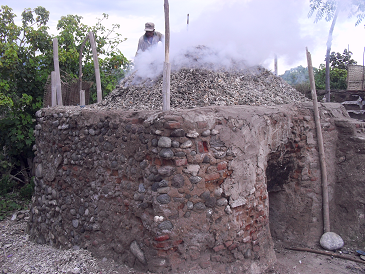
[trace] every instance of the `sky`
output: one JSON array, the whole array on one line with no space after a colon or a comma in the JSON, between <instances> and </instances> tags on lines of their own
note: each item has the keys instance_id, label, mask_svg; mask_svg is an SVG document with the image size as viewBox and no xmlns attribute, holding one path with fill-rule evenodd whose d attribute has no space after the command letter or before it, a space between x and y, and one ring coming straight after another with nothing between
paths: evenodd
<instances>
[{"instance_id":1,"label":"sky","mask_svg":"<svg viewBox=\"0 0 365 274\"><path fill-rule=\"evenodd\" d=\"M214 57L210 56L209 61L227 65L231 59L242 60L251 65L261 65L274 72L274 56L278 58L278 74L282 74L287 70L301 65L307 67L305 47L311 52L313 66L317 67L324 62L326 50L326 43L331 22L321 21L314 24L314 16L308 19L309 5L309 0L169 0L170 14L170 27L171 37L170 47L171 63L182 64L181 52L186 52L187 48L199 46L207 46L215 52ZM56 26L59 19L68 14L75 14L83 17L82 22L93 26L103 13L109 14L109 19L103 24L109 26L113 23L121 24L118 32L128 39L119 46L122 53L130 60L134 60L137 65L142 60L134 59L139 38L144 34L144 23L149 22L155 22L156 30L164 34L164 13L163 0L124 0L114 1L106 0L100 1L90 0L86 1L70 0L57 1L49 0L19 0L15 1L3 0L1 5L8 5L18 17L19 24L22 11L26 8L45 7L50 13L49 27L52 34L57 34ZM340 13L334 31L331 51L342 52L348 48L353 52L352 58L362 65L365 42L365 21L355 27L355 17L348 18L349 11L344 8ZM160 58L162 66L164 56L162 45L141 58L145 62L153 62L156 58ZM189 25L187 25L187 14L189 14ZM345 3L349 0L339 0Z\"/></svg>"}]
</instances>

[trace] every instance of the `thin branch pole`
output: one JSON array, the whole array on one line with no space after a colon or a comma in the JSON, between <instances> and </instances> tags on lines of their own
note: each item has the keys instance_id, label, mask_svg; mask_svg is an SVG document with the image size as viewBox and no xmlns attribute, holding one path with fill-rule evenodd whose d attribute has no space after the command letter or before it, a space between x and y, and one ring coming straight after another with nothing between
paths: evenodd
<instances>
[{"instance_id":1,"label":"thin branch pole","mask_svg":"<svg viewBox=\"0 0 365 274\"><path fill-rule=\"evenodd\" d=\"M169 18L169 4L168 0L164 0L165 23L165 59L163 71L163 88L162 92L163 102L163 111L169 111L170 109L170 83L171 65L169 62L169 51L170 39Z\"/></svg>"},{"instance_id":2,"label":"thin branch pole","mask_svg":"<svg viewBox=\"0 0 365 274\"><path fill-rule=\"evenodd\" d=\"M302 251L314 253L329 256L344 259L353 261L359 263L365 264L365 261L360 260L358 259L343 255L341 255L337 253L325 251L309 249L309 248L291 247L286 247L286 249L298 251Z\"/></svg>"},{"instance_id":3,"label":"thin branch pole","mask_svg":"<svg viewBox=\"0 0 365 274\"><path fill-rule=\"evenodd\" d=\"M96 46L96 44L94 36L94 35L90 30L89 34L90 42L92 48L94 63L95 74L97 89L97 101L98 103L102 101L102 94L100 76L100 72L97 53Z\"/></svg>"},{"instance_id":4,"label":"thin branch pole","mask_svg":"<svg viewBox=\"0 0 365 274\"><path fill-rule=\"evenodd\" d=\"M26 183L22 180L10 174L9 173L9 177L14 180L18 181L24 184Z\"/></svg>"},{"instance_id":5,"label":"thin branch pole","mask_svg":"<svg viewBox=\"0 0 365 274\"><path fill-rule=\"evenodd\" d=\"M58 40L59 39L55 38L53 40L53 49L54 65L56 76L56 82L57 100L57 104L61 106L63 105L62 99L62 95L60 77L59 61L58 56Z\"/></svg>"},{"instance_id":6,"label":"thin branch pole","mask_svg":"<svg viewBox=\"0 0 365 274\"><path fill-rule=\"evenodd\" d=\"M307 48L306 50L308 66L308 70L312 96L315 120L319 150L321 170L322 185L323 205L324 232L325 233L330 231L329 205L327 176L326 163L324 149L323 138L321 128L319 111L318 110L317 97L314 77L312 64L311 55Z\"/></svg>"}]
</instances>

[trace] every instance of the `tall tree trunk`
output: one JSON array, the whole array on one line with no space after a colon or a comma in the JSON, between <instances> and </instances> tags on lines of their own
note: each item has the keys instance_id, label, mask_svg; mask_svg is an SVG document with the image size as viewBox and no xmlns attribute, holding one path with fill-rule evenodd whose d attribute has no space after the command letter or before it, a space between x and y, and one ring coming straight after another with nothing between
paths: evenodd
<instances>
[{"instance_id":1,"label":"tall tree trunk","mask_svg":"<svg viewBox=\"0 0 365 274\"><path fill-rule=\"evenodd\" d=\"M326 69L325 88L325 94L326 102L330 102L330 68L329 64L330 54L332 42L332 37L334 28L337 18L339 10L339 6L338 8L337 6L335 14L332 21L328 37L327 43L326 62Z\"/></svg>"}]
</instances>

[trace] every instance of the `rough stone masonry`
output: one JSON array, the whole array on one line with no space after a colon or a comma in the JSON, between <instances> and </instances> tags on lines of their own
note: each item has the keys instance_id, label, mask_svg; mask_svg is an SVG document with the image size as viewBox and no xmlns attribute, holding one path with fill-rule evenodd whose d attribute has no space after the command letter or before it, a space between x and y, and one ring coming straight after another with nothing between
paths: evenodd
<instances>
[{"instance_id":1,"label":"rough stone masonry","mask_svg":"<svg viewBox=\"0 0 365 274\"><path fill-rule=\"evenodd\" d=\"M29 233L37 243L45 243L62 248L86 248L98 256L107 257L145 271L162 272L182 270L194 265L204 268L214 265L238 262L248 274L253 265L259 273L275 260L271 233L280 239L294 240L299 244L315 245L322 233L321 189L318 151L311 103L263 107L244 106L210 107L165 112L157 111L122 111L118 110L100 111L91 108L67 107L46 108L37 112L36 141L36 184L29 224ZM343 120L342 128L349 129L345 111L338 104L328 104L321 107L326 148L330 155L335 155L339 132L335 121ZM328 159L330 188L334 189L335 173L337 162L335 156Z\"/></svg>"}]
</instances>

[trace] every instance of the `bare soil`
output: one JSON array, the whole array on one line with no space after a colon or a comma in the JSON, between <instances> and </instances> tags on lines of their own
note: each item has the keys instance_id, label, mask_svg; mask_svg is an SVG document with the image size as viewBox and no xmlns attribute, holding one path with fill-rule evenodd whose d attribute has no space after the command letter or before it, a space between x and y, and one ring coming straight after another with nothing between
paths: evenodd
<instances>
[{"instance_id":1,"label":"bare soil","mask_svg":"<svg viewBox=\"0 0 365 274\"><path fill-rule=\"evenodd\" d=\"M21 274L30 273L64 273L71 274L86 273L90 274L95 273L105 274L118 273L124 274L125 273L139 274L143 273L124 265L121 265L107 258L95 258L87 250L59 250L47 245L39 245L30 241L26 231L26 219L27 213L22 212L18 212L13 221L10 217L0 222L0 274L7 273ZM268 269L264 274L297 274L301 273L334 274L365 273L365 260L364 264L338 258L306 252L289 250L285 248L283 244L279 241L275 243L275 250L277 259L277 263ZM198 265L188 271L180 272L180 274L186 273L197 274L230 273L248 273L238 263L229 265L222 265L218 268L213 269L211 268L201 269ZM341 252L346 255L358 259L355 248L345 247ZM261 273L252 268L251 273Z\"/></svg>"}]
</instances>

